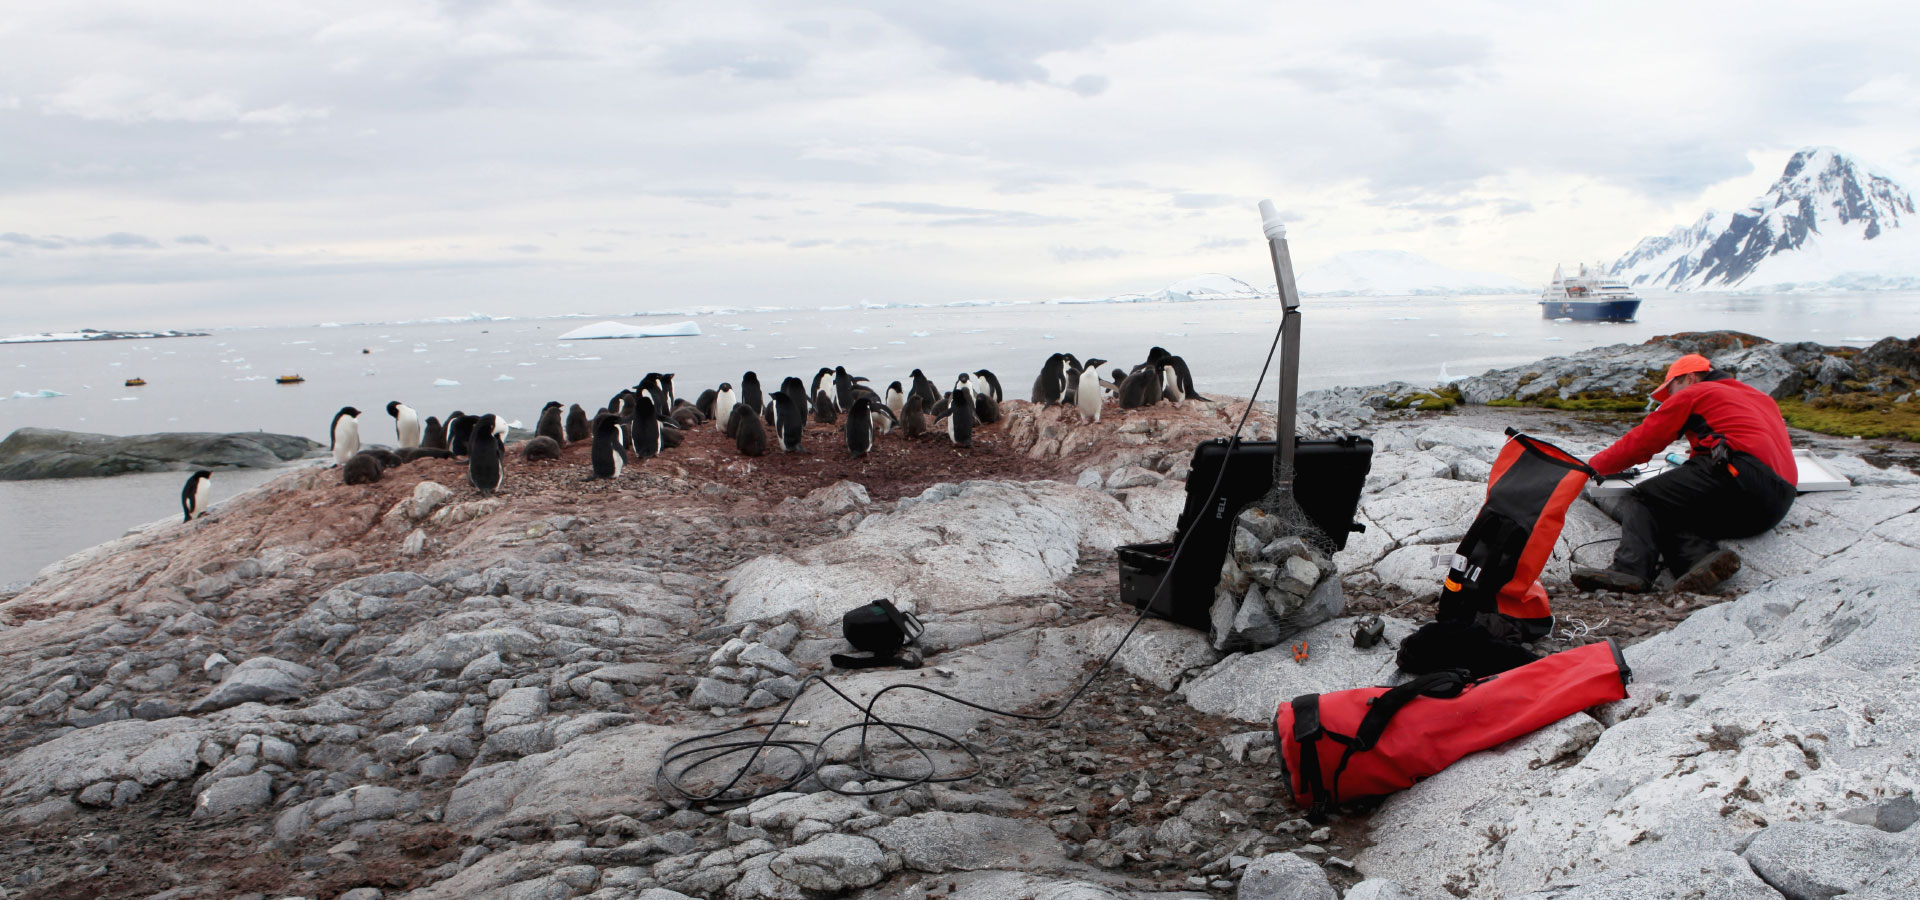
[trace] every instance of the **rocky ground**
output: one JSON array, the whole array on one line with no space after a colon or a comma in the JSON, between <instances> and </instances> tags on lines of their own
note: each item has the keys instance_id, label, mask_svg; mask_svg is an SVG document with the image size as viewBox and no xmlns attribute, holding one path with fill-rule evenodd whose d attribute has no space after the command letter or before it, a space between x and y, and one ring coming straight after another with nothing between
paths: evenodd
<instances>
[{"instance_id":1,"label":"rocky ground","mask_svg":"<svg viewBox=\"0 0 1920 900\"><path fill-rule=\"evenodd\" d=\"M880 733L862 772L854 708L814 683L782 713L808 676L828 671L842 611L884 595L927 620L925 667L833 674L833 685L862 702L890 684L912 684L1039 716L1053 712L1107 656L1135 617L1116 597L1113 546L1171 534L1193 444L1227 432L1243 407L1222 403L1118 412L1091 426L1071 411L1016 404L968 450L889 438L868 458L850 461L827 429L808 433L809 453L743 459L710 430L613 482L584 482L586 447L570 447L559 463L513 463L501 495L481 499L455 464L424 459L352 488L328 468L295 471L188 524L161 522L53 566L0 607L0 890L1 897L733 897L1392 897L1643 896L1619 885L1733 885L1697 896L1833 896L1789 889L1795 878L1899 897L1899 853L1912 851L1916 658L1910 638L1920 477L1842 457L1857 490L1805 499L1778 533L1742 545L1751 564L1725 595L1642 598L1565 591L1567 560L1604 556L1611 521L1582 500L1548 576L1564 626L1543 650L1615 636L1643 676L1629 701L1468 760L1414 789L1312 826L1287 802L1274 765L1269 717L1281 699L1390 679L1392 649L1354 650L1343 618L1310 630L1307 664L1281 649L1221 656L1198 633L1149 619L1082 699L1049 721L1010 720L909 690L880 700L881 716L946 734L978 755L978 775L867 796L879 772L959 777L973 765L954 742L916 731L922 753ZM1309 427L1371 433L1379 450L1359 516L1370 528L1337 557L1351 609L1388 612L1390 640L1411 631L1438 576L1430 557L1465 533L1504 423L1588 451L1615 427L1540 411L1383 412L1323 396ZM779 731L825 764L790 789L743 803L682 803L654 774L669 744L777 716L806 721ZM769 791L798 773L792 753L773 752L743 782ZM694 794L719 789L737 755L688 771L676 784ZM1801 680L1795 668L1850 687L1837 704ZM1699 819L1704 795L1728 811ZM1827 849L1814 866L1800 837Z\"/></svg>"}]
</instances>

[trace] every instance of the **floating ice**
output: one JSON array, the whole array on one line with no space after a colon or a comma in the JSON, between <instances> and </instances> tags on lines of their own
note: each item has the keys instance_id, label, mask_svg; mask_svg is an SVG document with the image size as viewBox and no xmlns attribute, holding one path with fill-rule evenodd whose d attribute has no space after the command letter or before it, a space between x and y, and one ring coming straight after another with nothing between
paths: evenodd
<instances>
[{"instance_id":1,"label":"floating ice","mask_svg":"<svg viewBox=\"0 0 1920 900\"><path fill-rule=\"evenodd\" d=\"M113 398L111 402L126 402L139 400L138 397L129 396L127 397Z\"/></svg>"},{"instance_id":2,"label":"floating ice","mask_svg":"<svg viewBox=\"0 0 1920 900\"><path fill-rule=\"evenodd\" d=\"M438 378L432 383L436 387L446 387L459 386L460 382L450 379L442 378Z\"/></svg>"},{"instance_id":3,"label":"floating ice","mask_svg":"<svg viewBox=\"0 0 1920 900\"><path fill-rule=\"evenodd\" d=\"M611 321L604 321L596 324L584 326L559 336L559 340L630 338L688 336L698 336L702 333L697 323L691 321L659 325L637 326Z\"/></svg>"},{"instance_id":4,"label":"floating ice","mask_svg":"<svg viewBox=\"0 0 1920 900\"><path fill-rule=\"evenodd\" d=\"M497 382L506 382L515 380L511 375L501 374L493 380Z\"/></svg>"},{"instance_id":5,"label":"floating ice","mask_svg":"<svg viewBox=\"0 0 1920 900\"><path fill-rule=\"evenodd\" d=\"M866 334L869 330L866 326L856 328L852 329L852 333L857 334Z\"/></svg>"},{"instance_id":6,"label":"floating ice","mask_svg":"<svg viewBox=\"0 0 1920 900\"><path fill-rule=\"evenodd\" d=\"M48 399L66 395L60 392L49 389L42 389L37 391L16 391L12 393L12 399Z\"/></svg>"},{"instance_id":7,"label":"floating ice","mask_svg":"<svg viewBox=\"0 0 1920 900\"><path fill-rule=\"evenodd\" d=\"M925 331L915 331L910 333L910 337L919 338L931 337L931 332Z\"/></svg>"}]
</instances>

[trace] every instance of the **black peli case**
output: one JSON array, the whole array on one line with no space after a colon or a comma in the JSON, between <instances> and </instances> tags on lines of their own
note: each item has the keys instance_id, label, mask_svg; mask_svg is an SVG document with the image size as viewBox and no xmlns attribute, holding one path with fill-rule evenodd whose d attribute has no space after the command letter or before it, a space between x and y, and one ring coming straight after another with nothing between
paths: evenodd
<instances>
[{"instance_id":1,"label":"black peli case","mask_svg":"<svg viewBox=\"0 0 1920 900\"><path fill-rule=\"evenodd\" d=\"M1154 595L1161 577L1169 581L1150 614L1204 630L1210 626L1210 610L1231 538L1233 520L1245 505L1265 495L1272 485L1272 468L1277 446L1273 441L1243 441L1230 449L1228 439L1220 438L1197 445L1187 479L1187 500L1173 544L1126 545L1118 549L1123 599L1138 608ZM1352 435L1334 439L1297 440L1294 498L1335 549L1344 549L1350 533L1362 528L1353 520L1371 463L1373 441ZM1172 549L1184 539L1187 546L1176 566L1168 564ZM1209 506L1206 501L1218 478L1220 491Z\"/></svg>"}]
</instances>

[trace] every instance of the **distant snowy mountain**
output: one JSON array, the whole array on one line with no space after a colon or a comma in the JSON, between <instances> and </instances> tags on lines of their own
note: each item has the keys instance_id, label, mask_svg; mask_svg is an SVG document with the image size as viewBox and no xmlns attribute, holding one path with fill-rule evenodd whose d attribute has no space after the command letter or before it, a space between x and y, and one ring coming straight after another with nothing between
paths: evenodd
<instances>
[{"instance_id":1,"label":"distant snowy mountain","mask_svg":"<svg viewBox=\"0 0 1920 900\"><path fill-rule=\"evenodd\" d=\"M1067 305L1119 303L1178 302L1221 300L1273 296L1272 290L1263 291L1234 277L1215 273L1189 278L1152 293L1135 293L1106 297L1083 298L1079 297L1056 298L1046 302L1052 304Z\"/></svg>"},{"instance_id":2,"label":"distant snowy mountain","mask_svg":"<svg viewBox=\"0 0 1920 900\"><path fill-rule=\"evenodd\" d=\"M1393 296L1412 295L1533 293L1539 289L1504 275L1452 269L1410 252L1387 250L1366 250L1342 253L1297 275L1296 280L1301 294L1329 296Z\"/></svg>"},{"instance_id":3,"label":"distant snowy mountain","mask_svg":"<svg viewBox=\"0 0 1920 900\"><path fill-rule=\"evenodd\" d=\"M1673 290L1783 291L1801 289L1920 289L1920 228L1913 227L1915 208L1911 193L1888 176L1827 146L1796 151L1773 186L1744 210L1730 214L1709 210L1690 226L1677 227L1666 235L1648 237L1610 266L1608 272L1632 285Z\"/></svg>"}]
</instances>

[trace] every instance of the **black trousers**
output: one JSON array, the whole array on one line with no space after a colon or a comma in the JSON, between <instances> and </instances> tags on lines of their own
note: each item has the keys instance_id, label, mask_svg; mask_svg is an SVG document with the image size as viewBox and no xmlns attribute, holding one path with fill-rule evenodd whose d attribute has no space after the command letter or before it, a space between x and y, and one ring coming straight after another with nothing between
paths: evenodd
<instances>
[{"instance_id":1,"label":"black trousers","mask_svg":"<svg viewBox=\"0 0 1920 900\"><path fill-rule=\"evenodd\" d=\"M1690 458L1684 465L1636 486L1630 494L1620 499L1615 511L1623 531L1611 568L1652 581L1662 564L1677 577L1717 548L1717 539L1749 537L1769 530L1783 519L1795 500L1796 488L1751 455L1737 452L1731 454L1732 473L1705 454Z\"/></svg>"}]
</instances>

